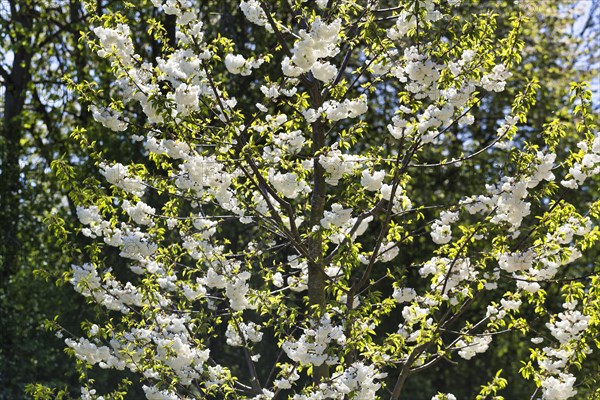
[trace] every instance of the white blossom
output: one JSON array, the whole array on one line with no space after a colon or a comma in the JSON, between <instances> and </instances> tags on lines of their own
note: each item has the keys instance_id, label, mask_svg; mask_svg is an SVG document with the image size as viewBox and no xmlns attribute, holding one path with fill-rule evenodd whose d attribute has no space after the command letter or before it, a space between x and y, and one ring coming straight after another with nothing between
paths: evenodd
<instances>
[{"instance_id":1,"label":"white blossom","mask_svg":"<svg viewBox=\"0 0 600 400\"><path fill-rule=\"evenodd\" d=\"M456 347L459 349L458 354L463 358L469 360L477 354L487 351L488 347L492 340L492 335L484 335L482 336L474 336L470 341L460 340L456 343Z\"/></svg>"},{"instance_id":2,"label":"white blossom","mask_svg":"<svg viewBox=\"0 0 600 400\"><path fill-rule=\"evenodd\" d=\"M361 177L361 185L363 185L367 191L378 191L381 187L384 178L386 174L384 170L375 171L372 173L368 170L363 170Z\"/></svg>"},{"instance_id":3,"label":"white blossom","mask_svg":"<svg viewBox=\"0 0 600 400\"><path fill-rule=\"evenodd\" d=\"M142 196L145 190L145 186L141 180L137 177L131 177L129 173L128 167L118 163L117 163L110 167L104 164L99 165L101 169L100 172L104 176L108 182L126 191L137 196Z\"/></svg>"},{"instance_id":4,"label":"white blossom","mask_svg":"<svg viewBox=\"0 0 600 400\"><path fill-rule=\"evenodd\" d=\"M565 400L577 395L577 390L573 389L576 379L572 374L561 373L558 377L550 376L544 379L541 383L542 388L543 400Z\"/></svg>"},{"instance_id":5,"label":"white blossom","mask_svg":"<svg viewBox=\"0 0 600 400\"><path fill-rule=\"evenodd\" d=\"M267 17L265 13L262 9L258 0L247 0L249 1L242 0L240 3L240 8L247 19L251 22L259 26L264 26L271 33L273 29L268 22Z\"/></svg>"},{"instance_id":6,"label":"white blossom","mask_svg":"<svg viewBox=\"0 0 600 400\"><path fill-rule=\"evenodd\" d=\"M392 296L396 302L400 303L409 302L411 301L417 296L416 291L412 288L395 288Z\"/></svg>"},{"instance_id":7,"label":"white blossom","mask_svg":"<svg viewBox=\"0 0 600 400\"><path fill-rule=\"evenodd\" d=\"M124 131L128 128L127 120L123 119L122 114L116 110L108 108L101 109L94 105L90 105L90 110L94 119L99 122L104 126L112 130L117 132Z\"/></svg>"}]
</instances>

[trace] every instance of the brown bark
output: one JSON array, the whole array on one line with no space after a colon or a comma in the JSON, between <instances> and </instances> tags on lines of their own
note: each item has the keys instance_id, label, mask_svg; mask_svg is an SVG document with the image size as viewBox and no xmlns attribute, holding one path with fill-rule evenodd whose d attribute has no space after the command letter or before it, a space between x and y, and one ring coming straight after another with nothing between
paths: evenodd
<instances>
[{"instance_id":1,"label":"brown bark","mask_svg":"<svg viewBox=\"0 0 600 400\"><path fill-rule=\"evenodd\" d=\"M324 256L322 231L319 229L314 232L311 232L308 244L310 259L308 263L308 293L310 307L318 309L318 316L320 317L325 309L326 303L325 289L326 283L326 276L324 269L323 256ZM323 218L326 200L326 192L325 173L324 169L319 162L318 157L315 157L313 163L313 188L311 200L310 222L309 227L320 226L320 220ZM320 120L318 120L312 124L312 153L314 157L325 145L325 136L324 127ZM312 107L318 109L322 104L322 99L320 93L320 86L313 78L312 86L310 90ZM329 368L325 363L320 366L315 366L313 372L313 378L316 384L329 376Z\"/></svg>"}]
</instances>

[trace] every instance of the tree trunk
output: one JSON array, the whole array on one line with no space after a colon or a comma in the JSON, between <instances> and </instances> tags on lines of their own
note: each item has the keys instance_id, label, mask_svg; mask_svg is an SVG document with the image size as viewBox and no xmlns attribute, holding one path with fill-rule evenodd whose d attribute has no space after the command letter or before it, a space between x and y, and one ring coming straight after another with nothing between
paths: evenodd
<instances>
[{"instance_id":1,"label":"tree trunk","mask_svg":"<svg viewBox=\"0 0 600 400\"><path fill-rule=\"evenodd\" d=\"M309 303L312 309L317 308L319 318L325 309L326 301L325 292L326 276L324 271L323 258L323 242L322 231L319 229L314 232L310 232L310 238L308 242L309 252L311 258L308 263L308 287ZM316 156L313 161L313 172L314 174L309 229L320 225L320 221L323 217L326 200L326 193L325 172ZM325 145L324 125L318 120L312 124L312 153L314 157ZM316 384L329 376L329 372L328 365L324 363L320 366L315 366L313 372L313 378ZM318 109L322 104L322 99L320 93L320 85L313 80L313 84L311 91L312 107Z\"/></svg>"}]
</instances>

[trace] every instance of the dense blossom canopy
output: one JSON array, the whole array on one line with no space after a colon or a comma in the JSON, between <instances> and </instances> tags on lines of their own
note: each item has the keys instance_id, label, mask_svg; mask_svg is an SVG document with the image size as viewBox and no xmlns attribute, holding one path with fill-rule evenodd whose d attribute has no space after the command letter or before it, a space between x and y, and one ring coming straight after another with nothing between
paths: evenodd
<instances>
[{"instance_id":1,"label":"dense blossom canopy","mask_svg":"<svg viewBox=\"0 0 600 400\"><path fill-rule=\"evenodd\" d=\"M464 363L492 350L498 337L518 331L532 351L523 361L522 376L534 380L539 389L531 398L555 400L576 396L577 369L596 348L600 310L597 276L587 277L593 267L583 255L599 240L600 201L570 202L594 190L600 171L600 137L590 112L590 96L584 83L571 85L577 143L564 152L569 137L558 119L545 126L539 138L529 138L520 131L541 87L533 78L518 90L511 108L501 109L488 141L468 137L469 127L478 122L472 113L489 97L505 91L521 58L523 13L512 16L506 38L495 35L497 14L460 14L461 0L410 0L392 6L383 1L293 1L282 10L258 0L242 1L238 5L253 35L266 35L265 43L239 42L208 29L219 17L206 20L188 0L152 0L158 14L176 18L175 40L171 44L156 19L152 31L164 43L163 55L146 60L136 48L127 19L118 13L99 16L88 44L110 64L115 76L111 93L96 92L91 84L77 87L88 100L94 119L109 130L125 133L140 146L145 161L115 160L79 131L73 135L89 148L102 179L76 188L81 234L90 239L87 262L73 266L69 279L79 293L107 309L111 320L86 325L86 337L67 337L66 344L81 362L107 369L128 370L140 377L147 399L235 398L292 400L401 398L408 379L446 359ZM450 201L422 196L423 170L470 169L482 157L500 165L493 174L481 173L482 185L456 183L458 196ZM507 383L499 373L476 383L481 399L496 398ZM99 399L106 395L89 383L81 398ZM427 399L457 399L432 387ZM547 295L551 287L558 292L551 306ZM523 317L535 313L536 322Z\"/></svg>"}]
</instances>

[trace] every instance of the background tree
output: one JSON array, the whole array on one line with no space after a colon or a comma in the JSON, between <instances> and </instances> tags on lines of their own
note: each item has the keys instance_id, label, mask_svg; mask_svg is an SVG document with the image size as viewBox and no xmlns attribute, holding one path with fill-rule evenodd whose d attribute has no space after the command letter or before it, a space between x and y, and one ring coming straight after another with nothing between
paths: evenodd
<instances>
[{"instance_id":1,"label":"background tree","mask_svg":"<svg viewBox=\"0 0 600 400\"><path fill-rule=\"evenodd\" d=\"M81 22L77 14L78 4L72 3L72 13L32 1L2 1L0 28L4 56L0 64L3 92L2 133L0 141L1 164L0 213L1 234L0 257L2 278L0 291L2 334L0 354L0 398L7 399L19 398L24 395L24 385L38 380L60 386L70 381L76 382L72 364L56 347L59 340L43 333L41 323L58 309L66 311L70 308L79 317L73 304L81 303L66 291L49 290L46 283L32 279L34 268L52 268L61 263L68 262L43 223L43 218L53 208L61 208L61 196L57 181L45 179L49 172L50 162L73 147L66 142L69 126L73 120L64 85L60 80L60 73L64 71L68 53L76 53L72 46L76 41L77 29Z\"/></svg>"},{"instance_id":2,"label":"background tree","mask_svg":"<svg viewBox=\"0 0 600 400\"><path fill-rule=\"evenodd\" d=\"M4 1L0 2L0 32L2 45L0 67L2 125L0 139L0 153L2 162L0 166L0 226L0 262L1 266L0 299L2 342L0 346L0 399L24 398L26 384L41 382L56 387L66 387L74 394L80 390L74 362L61 350L61 340L43 329L44 322L60 313L63 326L77 330L81 319L93 316L78 296L74 296L71 289L53 284L60 281L65 266L76 260L78 254L67 252L65 248L48 229L45 222L59 216L67 229L77 220L74 203L67 197L67 191L51 172L50 166L53 161L64 157L85 169L87 155L68 137L75 126L88 126L92 114L67 89L66 76L78 83L90 76L104 77L101 87L110 88L110 81L99 63L92 69L89 62L94 56L79 39L79 32L88 26L88 15L80 1ZM112 147L114 152L127 151L127 145L120 140L104 141L105 146ZM103 5L100 1L95 12L101 12Z\"/></svg>"}]
</instances>

